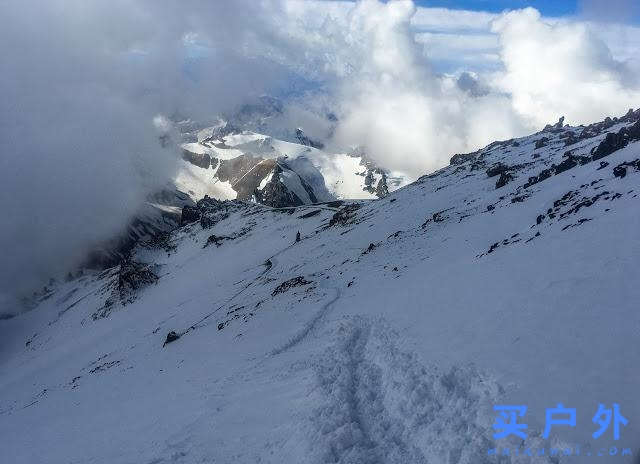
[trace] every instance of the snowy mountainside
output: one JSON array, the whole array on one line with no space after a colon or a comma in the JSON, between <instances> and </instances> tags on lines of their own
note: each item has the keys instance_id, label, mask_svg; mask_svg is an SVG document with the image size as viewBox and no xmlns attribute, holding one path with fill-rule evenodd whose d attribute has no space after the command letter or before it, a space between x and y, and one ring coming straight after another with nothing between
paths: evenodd
<instances>
[{"instance_id":1,"label":"snowy mountainside","mask_svg":"<svg viewBox=\"0 0 640 464\"><path fill-rule=\"evenodd\" d=\"M177 227L180 223L182 207L194 204L190 196L168 185L168 187L149 195L147 200L130 220L125 229L122 233L107 241L94 247L84 263L86 267L101 269L118 264L138 242L150 240Z\"/></svg>"},{"instance_id":2,"label":"snowy mountainside","mask_svg":"<svg viewBox=\"0 0 640 464\"><path fill-rule=\"evenodd\" d=\"M202 197L198 195L204 192L217 199L253 200L271 206L294 206L338 199L363 199L380 198L407 183L407 178L403 174L390 172L377 166L360 151L335 154L320 150L321 144L309 140L299 128L297 132L299 143L288 142L269 136L245 130L224 123L224 125L205 128L198 132L198 142L187 142L182 145L183 159L199 169L182 166L176 178L176 185L180 189L190 193L195 201ZM274 196L267 194L271 189L287 193ZM267 182L273 187L264 192Z\"/></svg>"},{"instance_id":3,"label":"snowy mountainside","mask_svg":"<svg viewBox=\"0 0 640 464\"><path fill-rule=\"evenodd\" d=\"M163 238L139 244L121 265L56 285L34 310L0 323L4 335L0 359L0 437L11 462L167 463L171 462L430 463L635 462L636 456L597 456L596 450L614 445L638 453L640 373L635 364L640 343L639 274L640 111L589 126L571 127L559 123L531 136L492 144L476 153L455 155L450 165L380 199L340 201L280 208L250 202L204 199L182 210L182 226ZM494 440L495 404L526 404L527 440ZM629 420L616 443L609 432L594 441L592 417L599 403L616 403ZM577 408L577 427L554 427L549 441L541 438L546 409L559 403ZM580 447L581 456L488 455L488 449L510 447L535 449ZM202 152L219 159L238 143L225 137L226 148L203 147Z\"/></svg>"}]
</instances>

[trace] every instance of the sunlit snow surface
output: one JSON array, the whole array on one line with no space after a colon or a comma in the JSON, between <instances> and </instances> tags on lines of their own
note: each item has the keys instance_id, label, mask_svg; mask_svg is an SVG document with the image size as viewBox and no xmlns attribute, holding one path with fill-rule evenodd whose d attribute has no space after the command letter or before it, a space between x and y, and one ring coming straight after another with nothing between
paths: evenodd
<instances>
[{"instance_id":1,"label":"sunlit snow surface","mask_svg":"<svg viewBox=\"0 0 640 464\"><path fill-rule=\"evenodd\" d=\"M234 199L238 196L228 181L224 182L214 177L216 169L204 169L194 165L184 160L180 160L178 172L174 181L177 189L188 194L196 201L207 195L211 197L226 200Z\"/></svg>"},{"instance_id":2,"label":"sunlit snow surface","mask_svg":"<svg viewBox=\"0 0 640 464\"><path fill-rule=\"evenodd\" d=\"M575 167L523 189L528 178L561 161L565 150L587 155L605 134L566 147L558 134L538 134L487 149L481 167L472 169L473 161L446 168L376 201L359 201L360 208L329 228L335 209L329 206L277 210L254 204L239 206L211 229L204 230L198 221L179 230L161 247L138 248L135 260L151 264L160 280L138 292L135 301L100 312L113 290L118 268L57 285L54 293L31 312L0 322L0 439L3 455L13 463L424 463L551 462L547 457L487 457L487 449L521 444L493 441L494 404L527 404L528 447L580 445L582 451L615 445L632 449L637 459L640 431L638 348L640 344L639 211L640 172L630 167L623 178L613 177L613 167L639 157L640 143L633 143L601 160ZM594 441L592 418L599 403L615 403L630 421L615 444L610 433ZM577 427L554 427L550 444L539 438L546 410L560 402L577 410ZM496 177L487 177L486 169L498 162L521 166L506 185L496 190ZM628 457L560 457L559 462L635 463ZM179 339L163 348L166 333L193 328ZM534 150L534 143L544 135L551 139L546 147ZM231 238L205 246L210 235ZM575 208L582 198L596 198L590 205Z\"/></svg>"}]
</instances>

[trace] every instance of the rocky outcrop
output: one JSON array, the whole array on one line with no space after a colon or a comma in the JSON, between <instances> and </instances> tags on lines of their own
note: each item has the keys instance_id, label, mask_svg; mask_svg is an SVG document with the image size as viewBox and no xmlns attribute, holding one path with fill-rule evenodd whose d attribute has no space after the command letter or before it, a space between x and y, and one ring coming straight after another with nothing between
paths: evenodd
<instances>
[{"instance_id":1,"label":"rocky outcrop","mask_svg":"<svg viewBox=\"0 0 640 464\"><path fill-rule=\"evenodd\" d=\"M502 172L499 178L496 182L496 189L498 189L504 186L512 180L514 179L514 177L511 173L507 172Z\"/></svg>"},{"instance_id":2,"label":"rocky outcrop","mask_svg":"<svg viewBox=\"0 0 640 464\"><path fill-rule=\"evenodd\" d=\"M613 168L613 173L614 177L620 178L624 178L627 174L627 168L632 168L636 171L640 171L640 159L636 159L632 161L627 161L620 164Z\"/></svg>"},{"instance_id":3,"label":"rocky outcrop","mask_svg":"<svg viewBox=\"0 0 640 464\"><path fill-rule=\"evenodd\" d=\"M360 165L364 167L364 171L357 174L364 177L364 183L363 190L372 194L379 198L385 197L389 192L389 172L379 167L376 163L369 159L362 148L358 148L351 153L352 156L360 157Z\"/></svg>"},{"instance_id":4,"label":"rocky outcrop","mask_svg":"<svg viewBox=\"0 0 640 464\"><path fill-rule=\"evenodd\" d=\"M303 200L299 198L296 194L288 189L279 179L282 169L278 164L274 171L271 179L261 191L256 191L257 198L261 204L277 208L291 206L299 206L304 204Z\"/></svg>"},{"instance_id":5,"label":"rocky outcrop","mask_svg":"<svg viewBox=\"0 0 640 464\"><path fill-rule=\"evenodd\" d=\"M565 153L565 159L557 165L555 165L555 174L559 174L572 168L578 165L586 164L591 161L590 157L574 155L569 152Z\"/></svg>"},{"instance_id":6,"label":"rocky outcrop","mask_svg":"<svg viewBox=\"0 0 640 464\"><path fill-rule=\"evenodd\" d=\"M151 265L137 262L127 259L121 263L118 275L118 290L122 303L133 301L138 291L149 285L154 284L158 281L158 277L152 269Z\"/></svg>"},{"instance_id":7,"label":"rocky outcrop","mask_svg":"<svg viewBox=\"0 0 640 464\"><path fill-rule=\"evenodd\" d=\"M95 320L108 317L117 308L126 305L135 301L141 290L150 285L156 284L159 279L151 264L143 263L133 260L130 256L126 256L120 263L117 270L111 269L104 271L102 275L108 276L112 279L105 288L110 289L110 294L105 300L103 306L101 307L90 316Z\"/></svg>"},{"instance_id":8,"label":"rocky outcrop","mask_svg":"<svg viewBox=\"0 0 640 464\"><path fill-rule=\"evenodd\" d=\"M387 182L387 177L385 172L382 172L381 177L375 190L375 193L378 198L382 198L388 195L389 193Z\"/></svg>"},{"instance_id":9,"label":"rocky outcrop","mask_svg":"<svg viewBox=\"0 0 640 464\"><path fill-rule=\"evenodd\" d=\"M450 164L453 165L460 165L470 161L474 161L477 156L477 152L472 152L474 153L460 154L455 154L450 160Z\"/></svg>"},{"instance_id":10,"label":"rocky outcrop","mask_svg":"<svg viewBox=\"0 0 640 464\"><path fill-rule=\"evenodd\" d=\"M597 160L609 155L614 152L623 148L631 141L640 140L640 120L636 122L636 123L629 127L624 127L616 133L611 132L606 135L604 140L592 151L592 159Z\"/></svg>"},{"instance_id":11,"label":"rocky outcrop","mask_svg":"<svg viewBox=\"0 0 640 464\"><path fill-rule=\"evenodd\" d=\"M200 219L200 212L198 208L194 206L185 205L182 210L180 224L183 225L197 221Z\"/></svg>"},{"instance_id":12,"label":"rocky outcrop","mask_svg":"<svg viewBox=\"0 0 640 464\"><path fill-rule=\"evenodd\" d=\"M211 158L209 154L203 153L196 153L183 149L182 156L184 160L204 169L208 169L211 165Z\"/></svg>"},{"instance_id":13,"label":"rocky outcrop","mask_svg":"<svg viewBox=\"0 0 640 464\"><path fill-rule=\"evenodd\" d=\"M500 175L508 171L510 167L502 163L497 163L487 169L486 173L489 178L494 177L498 175Z\"/></svg>"},{"instance_id":14,"label":"rocky outcrop","mask_svg":"<svg viewBox=\"0 0 640 464\"><path fill-rule=\"evenodd\" d=\"M328 227L341 226L352 224L356 219L356 214L361 204L355 203L345 205L333 215L329 222Z\"/></svg>"},{"instance_id":15,"label":"rocky outcrop","mask_svg":"<svg viewBox=\"0 0 640 464\"><path fill-rule=\"evenodd\" d=\"M553 125L549 124L543 129L543 132L550 132L555 133L559 132L563 130L565 117L561 116L556 124Z\"/></svg>"},{"instance_id":16,"label":"rocky outcrop","mask_svg":"<svg viewBox=\"0 0 640 464\"><path fill-rule=\"evenodd\" d=\"M549 139L547 137L543 137L535 141L535 149L539 149L545 147L548 143Z\"/></svg>"},{"instance_id":17,"label":"rocky outcrop","mask_svg":"<svg viewBox=\"0 0 640 464\"><path fill-rule=\"evenodd\" d=\"M275 296L281 293L284 293L295 287L303 286L308 285L312 283L311 281L307 281L303 276L298 276L281 283L272 291L272 296Z\"/></svg>"},{"instance_id":18,"label":"rocky outcrop","mask_svg":"<svg viewBox=\"0 0 640 464\"><path fill-rule=\"evenodd\" d=\"M321 142L312 139L305 135L302 129L298 128L296 130L296 138L301 145L309 146L313 148L320 149L324 149L324 144Z\"/></svg>"},{"instance_id":19,"label":"rocky outcrop","mask_svg":"<svg viewBox=\"0 0 640 464\"><path fill-rule=\"evenodd\" d=\"M176 190L163 189L149 196L136 214L130 221L125 230L117 236L98 245L89 254L81 266L93 269L103 269L114 266L127 256L130 250L139 242L152 241L181 224L181 210L184 206L193 205L193 202L187 194Z\"/></svg>"},{"instance_id":20,"label":"rocky outcrop","mask_svg":"<svg viewBox=\"0 0 640 464\"><path fill-rule=\"evenodd\" d=\"M245 207L245 203L235 200L218 200L205 195L205 197L197 202L194 206L186 206L183 210L183 215L181 223L183 225L199 221L202 228L207 229L211 228L221 221L227 218L230 213L239 209Z\"/></svg>"}]
</instances>

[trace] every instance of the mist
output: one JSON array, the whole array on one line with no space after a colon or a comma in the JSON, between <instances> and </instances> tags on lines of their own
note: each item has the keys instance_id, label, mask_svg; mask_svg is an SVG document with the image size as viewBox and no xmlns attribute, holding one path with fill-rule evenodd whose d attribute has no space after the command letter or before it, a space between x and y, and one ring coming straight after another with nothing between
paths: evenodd
<instances>
[{"instance_id":1,"label":"mist","mask_svg":"<svg viewBox=\"0 0 640 464\"><path fill-rule=\"evenodd\" d=\"M180 2L130 1L94 2L51 0L31 9L16 0L0 4L3 67L0 83L5 108L0 118L0 205L5 213L0 235L4 254L0 270L0 306L16 309L15 298L80 263L93 246L121 231L149 193L170 183L176 172L177 150L158 145L158 123L177 111L198 121L231 111L243 102L266 93L284 98L286 125L301 125L311 136L326 137L330 127L324 115L331 110L338 118L325 143L330 150L342 151L358 145L381 166L415 177L443 166L454 153L472 151L496 139L506 139L536 130L564 115L571 124L585 123L623 113L640 100L638 73L616 55L594 25L581 19L548 20L531 8L497 15L416 8L411 1L362 0L357 2L281 0L214 2L195 0ZM462 31L455 45L419 42L416 18L427 25L431 14L440 26ZM494 49L462 56L452 69L442 70L431 57L456 56L471 41L465 35L465 26L483 37L483 46ZM592 15L594 2L584 1L584 13ZM626 33L638 38L637 29L627 28ZM619 12L631 4L621 1Z\"/></svg>"},{"instance_id":2,"label":"mist","mask_svg":"<svg viewBox=\"0 0 640 464\"><path fill-rule=\"evenodd\" d=\"M3 66L0 78L4 109L0 118L0 205L4 214L0 235L3 253L0 275L0 310L11 313L19 310L18 298L46 282L51 277L58 277L83 262L91 248L121 232L149 194L167 185L176 172L177 149L161 148L157 137L168 128L153 124L158 115L169 115L178 110L198 118L224 111L246 96L266 92L287 73L279 64L256 57L245 57L225 41L239 42L252 24L237 25L238 9L248 5L237 1L233 7L214 12L214 5L196 2L162 6L156 2L121 1L92 3L66 0L45 2L34 9L18 2L3 2L0 7ZM208 39L222 42L211 59L194 57L185 34L205 27L218 32ZM204 17L191 17L200 6Z\"/></svg>"}]
</instances>

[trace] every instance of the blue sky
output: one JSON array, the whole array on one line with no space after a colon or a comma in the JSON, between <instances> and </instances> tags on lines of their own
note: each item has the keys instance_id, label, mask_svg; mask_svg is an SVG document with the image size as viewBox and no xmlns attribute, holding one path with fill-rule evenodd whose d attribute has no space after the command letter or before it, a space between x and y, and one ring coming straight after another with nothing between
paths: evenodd
<instances>
[{"instance_id":1,"label":"blue sky","mask_svg":"<svg viewBox=\"0 0 640 464\"><path fill-rule=\"evenodd\" d=\"M529 6L536 7L544 16L559 16L575 14L578 10L577 0L417 0L416 4L422 6L451 8L456 9L478 10L494 12L500 12L506 9L512 9L523 8Z\"/></svg>"},{"instance_id":2,"label":"blue sky","mask_svg":"<svg viewBox=\"0 0 640 464\"><path fill-rule=\"evenodd\" d=\"M575 16L590 20L622 23L636 25L640 24L640 0L414 0L417 5L427 7L438 7L498 13L506 9L518 9L530 6L535 8L547 17Z\"/></svg>"}]
</instances>

